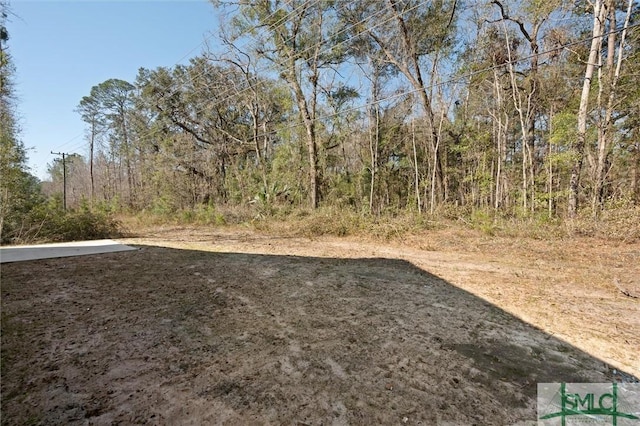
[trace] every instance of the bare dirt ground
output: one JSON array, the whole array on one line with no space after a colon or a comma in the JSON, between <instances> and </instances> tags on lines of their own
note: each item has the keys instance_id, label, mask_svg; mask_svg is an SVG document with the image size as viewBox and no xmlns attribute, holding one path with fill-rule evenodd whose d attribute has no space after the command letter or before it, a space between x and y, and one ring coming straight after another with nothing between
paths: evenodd
<instances>
[{"instance_id":1,"label":"bare dirt ground","mask_svg":"<svg viewBox=\"0 0 640 426\"><path fill-rule=\"evenodd\" d=\"M640 300L623 295L619 287L636 291L640 274L640 244L576 238L562 241L493 238L465 230L439 230L388 244L352 238L294 238L267 236L245 229L173 228L149 230L143 237L121 240L139 247L139 251L6 264L2 266L2 424L288 424L292 425L397 424L448 425L535 424L537 382L602 382L637 379L640 375Z\"/></svg>"}]
</instances>

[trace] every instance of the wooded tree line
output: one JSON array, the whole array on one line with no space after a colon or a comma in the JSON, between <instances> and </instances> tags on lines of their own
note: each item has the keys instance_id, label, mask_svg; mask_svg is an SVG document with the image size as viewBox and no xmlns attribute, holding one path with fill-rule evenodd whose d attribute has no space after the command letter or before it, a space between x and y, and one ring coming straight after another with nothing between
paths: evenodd
<instances>
[{"instance_id":1,"label":"wooded tree line","mask_svg":"<svg viewBox=\"0 0 640 426\"><path fill-rule=\"evenodd\" d=\"M7 46L9 39L9 35L6 25L9 14L8 6L4 2L0 2L0 235L4 236L7 229L14 229L20 227L20 218L42 201L38 184L38 180L29 173L26 163L26 151L24 145L19 137L19 126L16 114L13 78L15 70Z\"/></svg>"},{"instance_id":2,"label":"wooded tree line","mask_svg":"<svg viewBox=\"0 0 640 426\"><path fill-rule=\"evenodd\" d=\"M430 214L447 207L493 210L506 215L541 213L572 216L584 207L593 211L640 202L640 94L639 5L631 0L593 0L587 3L559 0L493 0L467 2L460 0L245 0L212 2L227 18L207 44L214 47L183 65L140 70L134 82L111 79L94 86L76 108L87 126L88 155L74 158L70 181L73 197L113 207L168 212L200 206L252 204L262 210L277 206L337 206L374 214L408 209ZM60 163L50 165L54 184L59 180Z\"/></svg>"},{"instance_id":3,"label":"wooded tree line","mask_svg":"<svg viewBox=\"0 0 640 426\"><path fill-rule=\"evenodd\" d=\"M72 211L64 211L56 196L46 199L41 182L31 174L27 162L27 151L21 138L17 102L14 92L14 80L16 72L8 47L10 40L7 22L13 15L7 3L0 0L0 244L11 243L22 243L34 241L54 241L96 239L118 235L118 223L104 213L91 211L86 202L83 208ZM69 158L72 166L83 167L85 162L81 156L75 155ZM82 174L79 169L70 170L76 179L82 180ZM51 171L54 179L58 178L54 164Z\"/></svg>"}]
</instances>

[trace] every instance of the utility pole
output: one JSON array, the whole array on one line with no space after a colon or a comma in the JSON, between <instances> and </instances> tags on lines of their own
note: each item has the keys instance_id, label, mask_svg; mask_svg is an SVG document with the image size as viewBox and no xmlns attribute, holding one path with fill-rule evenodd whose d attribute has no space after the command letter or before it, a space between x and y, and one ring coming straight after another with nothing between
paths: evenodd
<instances>
[{"instance_id":1,"label":"utility pole","mask_svg":"<svg viewBox=\"0 0 640 426\"><path fill-rule=\"evenodd\" d=\"M51 151L51 154L60 156L62 157L63 167L63 210L66 211L66 180L66 159L67 153L58 153Z\"/></svg>"}]
</instances>

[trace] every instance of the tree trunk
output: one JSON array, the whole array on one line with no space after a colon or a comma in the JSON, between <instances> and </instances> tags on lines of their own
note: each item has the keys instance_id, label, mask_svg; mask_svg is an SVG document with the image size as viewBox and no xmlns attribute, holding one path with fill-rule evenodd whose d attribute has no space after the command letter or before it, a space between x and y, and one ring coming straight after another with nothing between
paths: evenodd
<instances>
[{"instance_id":1,"label":"tree trunk","mask_svg":"<svg viewBox=\"0 0 640 426\"><path fill-rule=\"evenodd\" d=\"M418 213L421 214L422 212L422 208L420 195L419 184L419 172L418 165L416 144L415 135L415 122L416 121L412 120L412 146L413 150L414 170L414 180L416 199Z\"/></svg>"},{"instance_id":2,"label":"tree trunk","mask_svg":"<svg viewBox=\"0 0 640 426\"><path fill-rule=\"evenodd\" d=\"M310 205L312 209L316 209L320 203L318 199L319 193L317 147L315 126L315 122L314 118L311 114L308 103L305 97L299 82L293 75L289 80L293 88L300 115L305 128L307 149L309 168L309 185Z\"/></svg>"},{"instance_id":3,"label":"tree trunk","mask_svg":"<svg viewBox=\"0 0 640 426\"><path fill-rule=\"evenodd\" d=\"M437 181L433 188L438 190L439 199L443 197L443 178L441 161L438 150L439 148L439 137L435 122L435 116L423 77L419 62L419 58L417 53L413 47L411 36L401 12L398 11L396 3L392 0L387 0L387 6L398 24L401 35L403 48L406 53L404 60L400 60L393 49L378 37L371 32L369 33L373 40L380 46L388 61L397 67L400 72L405 76L419 95L426 117L429 130L430 149L433 163L434 171L433 176Z\"/></svg>"},{"instance_id":4,"label":"tree trunk","mask_svg":"<svg viewBox=\"0 0 640 426\"><path fill-rule=\"evenodd\" d=\"M90 154L90 175L91 197L91 204L95 203L94 202L95 194L94 168L94 151L96 131L96 125L94 120L91 125Z\"/></svg>"},{"instance_id":5,"label":"tree trunk","mask_svg":"<svg viewBox=\"0 0 640 426\"><path fill-rule=\"evenodd\" d=\"M547 160L548 164L547 173L547 184L546 182L547 190L547 204L548 214L551 218L554 214L553 184L554 174L553 163L552 159L553 153L553 145L551 142L551 136L553 133L554 108L552 104L548 113L549 129L549 136L547 144Z\"/></svg>"},{"instance_id":6,"label":"tree trunk","mask_svg":"<svg viewBox=\"0 0 640 426\"><path fill-rule=\"evenodd\" d=\"M607 103L604 109L604 118L602 123L600 124L597 153L597 157L592 198L592 205L594 216L601 209L604 201L605 171L608 160L609 150L612 143L614 133L613 122L613 114L615 105L616 92L616 88L620 73L624 51L624 47L626 31L630 21L633 0L629 0L625 21L619 46L616 53L616 32L612 29L617 28L616 21L616 11L614 2L611 0L607 0L607 6L609 10L609 26L612 30L609 32L607 45L606 82L601 82L600 87L600 91L607 87ZM600 95L598 99L600 105L601 100Z\"/></svg>"},{"instance_id":7,"label":"tree trunk","mask_svg":"<svg viewBox=\"0 0 640 426\"><path fill-rule=\"evenodd\" d=\"M522 202L523 211L527 211L529 198L528 200L529 181L528 174L530 168L531 160L530 159L531 155L529 147L530 140L529 129L527 122L530 111L530 103L532 94L528 95L527 110L525 111L524 101L522 99L521 93L518 88L518 83L516 78L512 60L511 43L505 26L505 38L508 56L508 68L510 79L512 95L514 106L519 116L522 139L521 145L522 161Z\"/></svg>"},{"instance_id":8,"label":"tree trunk","mask_svg":"<svg viewBox=\"0 0 640 426\"><path fill-rule=\"evenodd\" d=\"M576 140L573 151L575 157L571 172L569 187L568 208L568 216L575 217L577 213L581 170L584 158L584 151L586 142L586 138L588 107L591 83L595 69L604 28L604 23L607 11L603 0L594 0L594 16L591 46L587 64L578 113L577 134Z\"/></svg>"},{"instance_id":9,"label":"tree trunk","mask_svg":"<svg viewBox=\"0 0 640 426\"><path fill-rule=\"evenodd\" d=\"M374 214L374 207L375 185L378 167L378 153L380 137L380 118L379 107L376 103L374 107L374 113L370 113L370 141L371 163L371 171L370 169L371 177L370 183L369 206L370 212ZM377 90L374 85L373 91L374 95L373 99L377 98Z\"/></svg>"},{"instance_id":10,"label":"tree trunk","mask_svg":"<svg viewBox=\"0 0 640 426\"><path fill-rule=\"evenodd\" d=\"M539 52L538 35L540 30L546 19L542 17L535 18L532 24L531 31L527 30L524 22L520 19L509 16L501 1L495 0L491 2L499 7L502 19L516 23L523 37L528 41L530 49L530 66L527 89L527 104L525 109L519 93L517 101L514 92L514 101L520 117L523 139L522 144L523 166L523 206L526 211L528 204L531 211L535 211L535 203L536 193L535 178L537 174L537 165L535 153L536 122L540 109L538 97ZM513 82L514 82L509 41L507 36L507 47L509 54L509 64ZM506 28L504 34L508 34ZM518 89L516 85L514 91Z\"/></svg>"},{"instance_id":11,"label":"tree trunk","mask_svg":"<svg viewBox=\"0 0 640 426\"><path fill-rule=\"evenodd\" d=\"M640 205L640 142L636 142L633 151L631 165L632 168L631 173L631 186L630 190L632 199L634 205ZM635 133L640 134L636 129ZM636 139L637 141L640 139Z\"/></svg>"}]
</instances>

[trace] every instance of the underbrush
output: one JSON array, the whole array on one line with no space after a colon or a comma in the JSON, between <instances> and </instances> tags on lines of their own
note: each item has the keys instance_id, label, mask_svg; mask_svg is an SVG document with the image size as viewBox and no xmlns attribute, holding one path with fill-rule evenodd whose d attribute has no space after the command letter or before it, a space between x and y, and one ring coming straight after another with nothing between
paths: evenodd
<instances>
[{"instance_id":1,"label":"underbrush","mask_svg":"<svg viewBox=\"0 0 640 426\"><path fill-rule=\"evenodd\" d=\"M286 218L271 218L253 224L256 228L267 231L310 237L324 235L340 236L357 235L386 240L397 239L435 229L450 228L462 228L474 230L489 236L520 238L530 238L543 240L576 237L590 237L629 242L640 241L640 207L626 207L607 210L595 217L591 211L584 210L574 219L550 216L546 213L534 213L515 215L499 215L492 211L480 210L469 211L448 206L437 210L432 214L420 214L413 212L391 212L380 216L364 215L354 211L329 208L322 208L315 211L305 210L299 211Z\"/></svg>"},{"instance_id":2,"label":"underbrush","mask_svg":"<svg viewBox=\"0 0 640 426\"><path fill-rule=\"evenodd\" d=\"M50 204L45 203L34 208L19 218L15 218L2 224L2 244L23 244L49 242L57 242L114 238L122 235L119 222L110 214L99 211L94 211L85 206L78 209L65 211Z\"/></svg>"},{"instance_id":3,"label":"underbrush","mask_svg":"<svg viewBox=\"0 0 640 426\"><path fill-rule=\"evenodd\" d=\"M324 207L316 210L305 209L296 211L287 217L277 216L258 221L253 221L253 225L256 229L281 235L296 236L311 238L325 235L342 237L347 236L353 236L368 237L376 239L388 240L402 237L409 234L422 232L433 228L439 224L426 216L422 216L409 212L390 212L384 215L376 216L357 212L353 210Z\"/></svg>"},{"instance_id":4,"label":"underbrush","mask_svg":"<svg viewBox=\"0 0 640 426\"><path fill-rule=\"evenodd\" d=\"M574 218L564 218L556 216L550 216L545 212L541 212L512 215L497 214L491 211L479 210L457 216L455 220L448 216L447 220L454 220L465 225L466 227L478 230L488 235L521 238L547 239L558 239L572 237L589 237L631 242L640 240L640 206L625 206L606 210L596 215L590 210L586 209Z\"/></svg>"},{"instance_id":5,"label":"underbrush","mask_svg":"<svg viewBox=\"0 0 640 426\"><path fill-rule=\"evenodd\" d=\"M584 211L574 219L565 221L563 225L568 233L572 235L611 239L629 242L640 241L640 206L635 206L631 207L626 207L614 208L601 212L596 218L591 211Z\"/></svg>"},{"instance_id":6,"label":"underbrush","mask_svg":"<svg viewBox=\"0 0 640 426\"><path fill-rule=\"evenodd\" d=\"M152 212L142 212L132 215L124 215L121 219L130 235L143 233L146 228L164 226L245 226L269 234L312 238L323 236L357 236L380 240L401 240L407 236L416 235L436 229L457 228L472 230L488 236L542 239L558 239L580 236L584 236L625 241L640 241L640 207L627 207L608 210L595 219L590 211L583 211L577 218L571 219L552 217L545 213L511 214L497 214L492 210L473 210L451 206L441 206L432 214L407 211L389 211L377 216L349 209L326 206L314 210L306 208L294 208L290 206L272 207L268 213L250 206L199 207L195 209L159 214Z\"/></svg>"},{"instance_id":7,"label":"underbrush","mask_svg":"<svg viewBox=\"0 0 640 426\"><path fill-rule=\"evenodd\" d=\"M384 239L390 239L432 228L438 224L430 218L407 212L398 212L377 216L360 213L353 210L330 207L324 207L314 210L303 208L296 209L289 206L272 207L268 213L250 205L244 206L201 207L191 210L183 210L161 214L151 211L144 211L133 214L123 214L118 216L127 235L132 236L144 233L146 229L167 226L177 226L230 227L237 226L250 227L258 231L286 236L317 237L325 235L332 236L366 236Z\"/></svg>"},{"instance_id":8,"label":"underbrush","mask_svg":"<svg viewBox=\"0 0 640 426\"><path fill-rule=\"evenodd\" d=\"M189 209L184 209L172 211L143 210L135 213L120 213L118 217L124 233L129 236L135 236L139 234L144 234L145 230L149 228L155 228L165 226L206 226L204 227L234 225L250 223L252 219L251 209L236 207L215 207L208 205L204 205Z\"/></svg>"}]
</instances>

